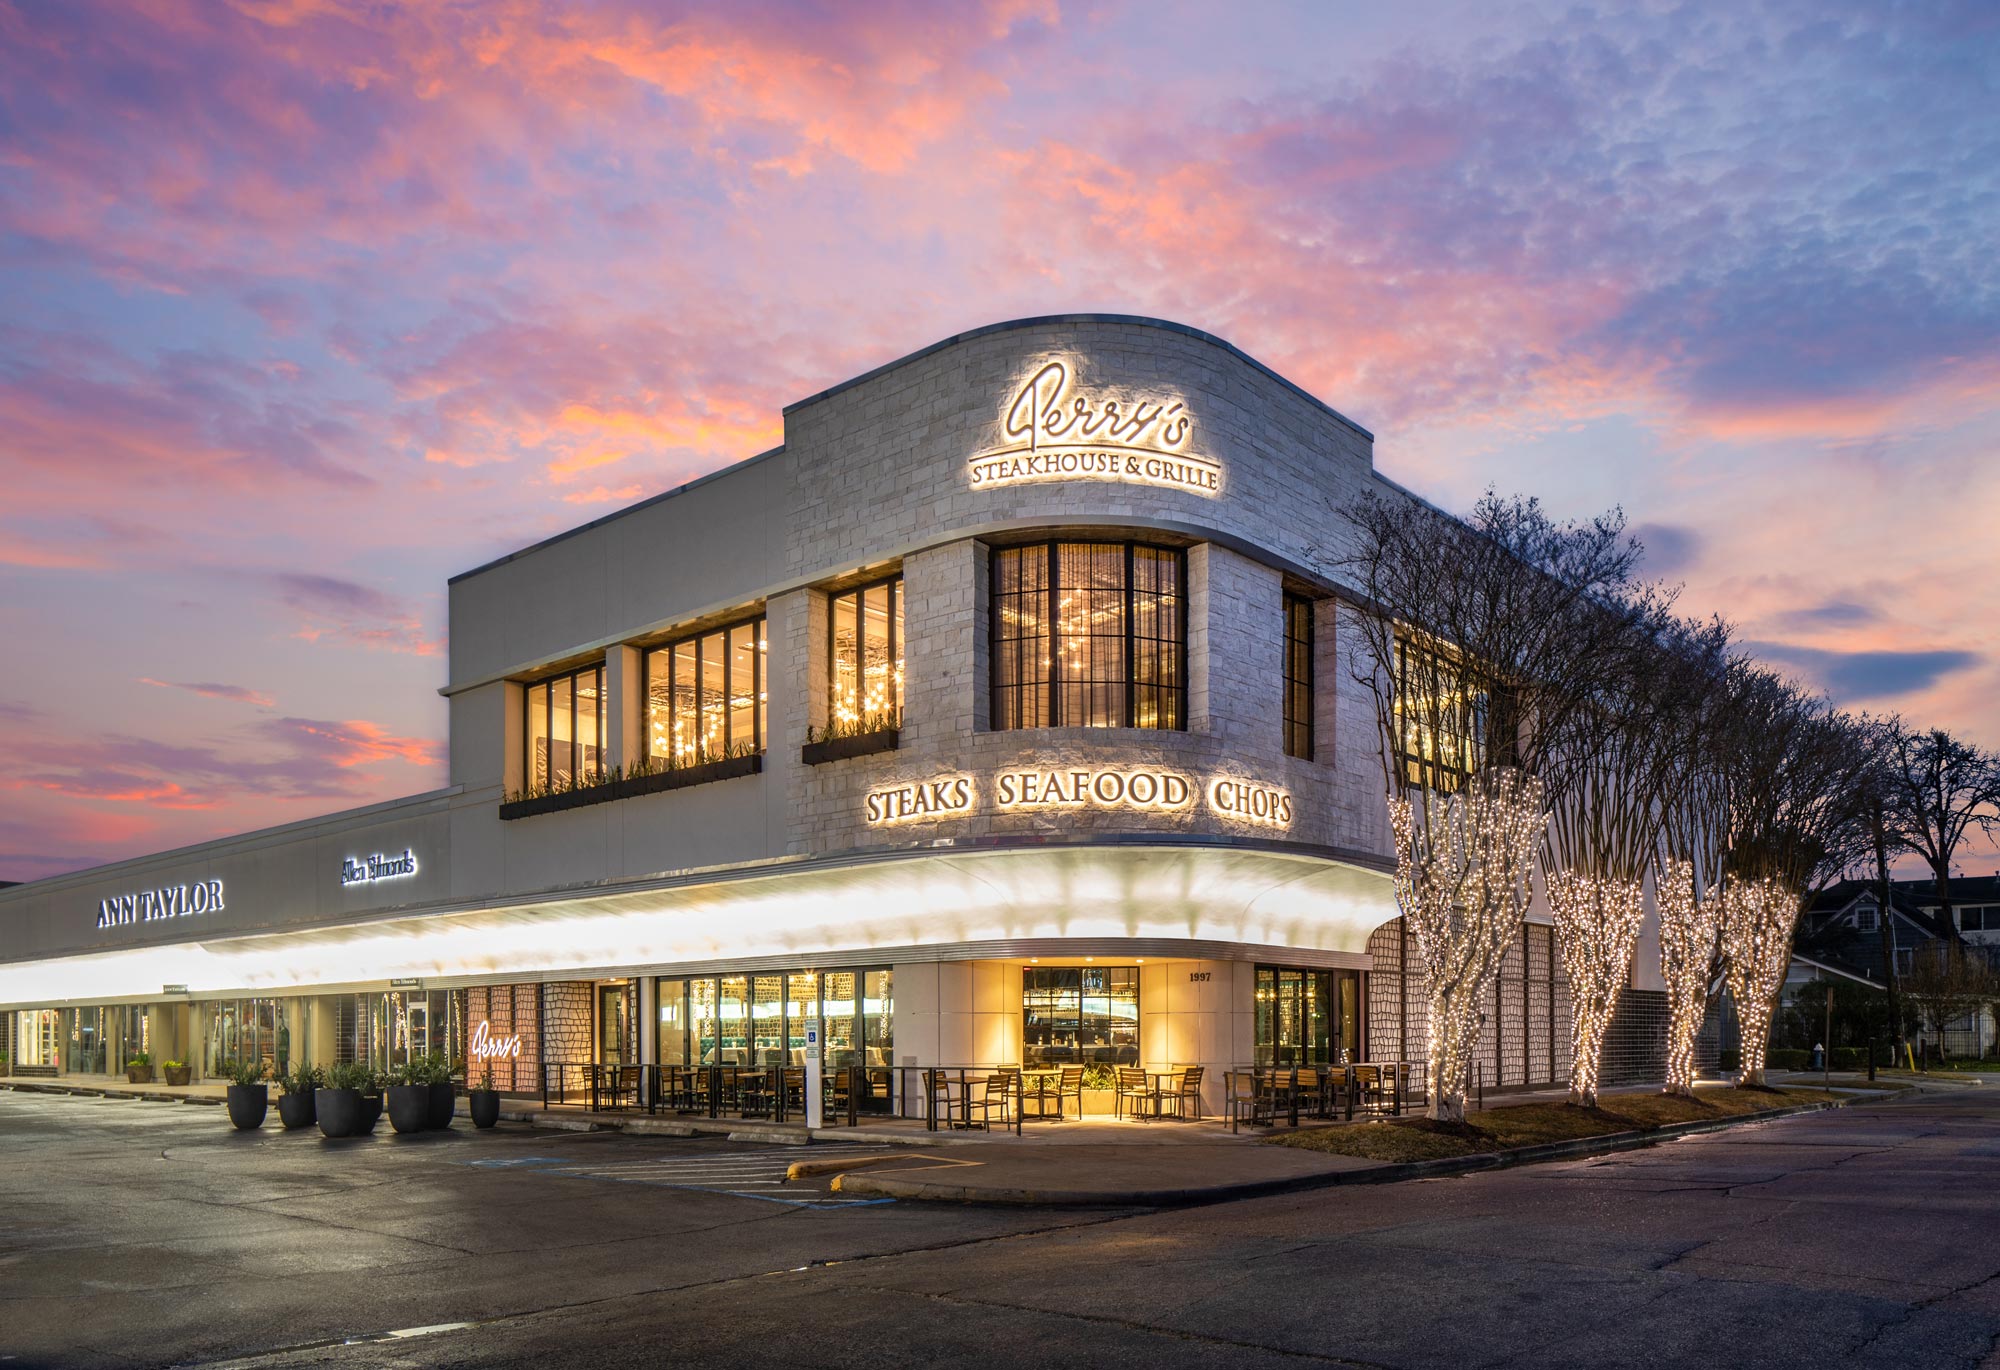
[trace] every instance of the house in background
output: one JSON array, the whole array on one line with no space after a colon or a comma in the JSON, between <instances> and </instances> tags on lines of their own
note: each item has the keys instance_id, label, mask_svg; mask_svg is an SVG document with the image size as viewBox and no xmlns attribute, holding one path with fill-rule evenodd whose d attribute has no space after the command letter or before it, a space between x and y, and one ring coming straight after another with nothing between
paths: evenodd
<instances>
[{"instance_id":1,"label":"house in background","mask_svg":"<svg viewBox=\"0 0 2000 1370\"><path fill-rule=\"evenodd\" d=\"M1884 987L1884 935L1899 981L1936 958L1963 953L2000 966L2000 878L1987 877L1952 881L1953 921L1943 919L1932 880L1891 880L1891 907L1885 915L1878 881L1842 880L1824 889L1801 918L1783 994L1784 1003L1809 1014L1818 1007L1799 1004L1799 994L1808 983L1833 977L1880 989ZM1946 1026L1943 1047L1949 1055L1980 1055L1993 1050L2000 1039L2000 1023L1991 1004Z\"/></svg>"}]
</instances>

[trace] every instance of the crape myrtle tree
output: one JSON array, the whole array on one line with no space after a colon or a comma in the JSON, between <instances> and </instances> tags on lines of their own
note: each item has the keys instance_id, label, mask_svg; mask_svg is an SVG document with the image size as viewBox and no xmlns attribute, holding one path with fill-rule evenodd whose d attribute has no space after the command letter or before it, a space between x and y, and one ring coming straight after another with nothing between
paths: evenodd
<instances>
[{"instance_id":1,"label":"crape myrtle tree","mask_svg":"<svg viewBox=\"0 0 2000 1370\"><path fill-rule=\"evenodd\" d=\"M1702 625L1684 625L1667 652L1662 668L1679 678L1678 707L1662 713L1663 745L1673 758L1660 799L1660 824L1653 868L1661 970L1669 1011L1664 1093L1692 1096L1695 1076L1694 1048L1715 985L1720 981L1721 883L1728 820L1727 791L1718 740L1724 733L1730 673L1743 667L1729 656L1729 629L1718 620Z\"/></svg>"},{"instance_id":2,"label":"crape myrtle tree","mask_svg":"<svg viewBox=\"0 0 2000 1370\"><path fill-rule=\"evenodd\" d=\"M1561 734L1549 738L1542 771L1551 813L1542 841L1542 865L1557 947L1570 988L1573 1044L1569 1102L1595 1108L1604 1038L1620 994L1629 985L1632 961L1645 911L1645 881L1657 851L1664 807L1682 782L1696 714L1711 680L1695 667L1716 628L1683 626L1670 616L1671 597L1646 589L1593 609L1612 631L1597 636L1599 665L1584 707L1572 711Z\"/></svg>"},{"instance_id":3,"label":"crape myrtle tree","mask_svg":"<svg viewBox=\"0 0 2000 1370\"><path fill-rule=\"evenodd\" d=\"M1351 671L1373 698L1397 864L1395 893L1428 984L1430 1115L1461 1122L1484 998L1525 918L1537 845L1548 817L1542 772L1550 740L1566 736L1576 711L1590 706L1608 654L1629 650L1629 625L1616 607L1626 594L1639 552L1617 511L1586 523L1557 523L1532 499L1500 497L1489 491L1463 522L1415 500L1367 495L1341 509L1354 537L1336 561L1365 599Z\"/></svg>"},{"instance_id":4,"label":"crape myrtle tree","mask_svg":"<svg viewBox=\"0 0 2000 1370\"><path fill-rule=\"evenodd\" d=\"M1731 671L1719 738L1728 817L1721 900L1723 962L1742 1030L1741 1086L1762 1086L1770 1026L1790 959L1794 926L1812 894L1863 854L1870 838L1868 787L1884 737L1881 724L1837 712L1828 702L1767 671L1746 665Z\"/></svg>"}]
</instances>

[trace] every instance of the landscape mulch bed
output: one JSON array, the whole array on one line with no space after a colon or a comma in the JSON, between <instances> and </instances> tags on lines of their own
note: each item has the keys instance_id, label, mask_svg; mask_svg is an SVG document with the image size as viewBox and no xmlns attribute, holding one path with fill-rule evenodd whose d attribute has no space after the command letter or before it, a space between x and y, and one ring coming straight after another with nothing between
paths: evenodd
<instances>
[{"instance_id":1,"label":"landscape mulch bed","mask_svg":"<svg viewBox=\"0 0 2000 1370\"><path fill-rule=\"evenodd\" d=\"M1726 1118L1801 1104L1829 1102L1840 1097L1818 1089L1755 1088L1703 1089L1692 1099L1661 1094L1604 1095L1598 1108L1588 1109L1561 1103L1538 1103L1496 1108L1474 1114L1467 1123L1447 1123L1415 1118L1303 1130L1271 1137L1270 1143L1393 1163L1443 1159Z\"/></svg>"}]
</instances>

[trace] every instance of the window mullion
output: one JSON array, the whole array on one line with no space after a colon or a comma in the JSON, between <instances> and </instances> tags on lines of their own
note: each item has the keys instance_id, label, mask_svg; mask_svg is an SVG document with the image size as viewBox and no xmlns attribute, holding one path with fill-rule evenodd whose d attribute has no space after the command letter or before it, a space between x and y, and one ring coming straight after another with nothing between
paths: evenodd
<instances>
[{"instance_id":1,"label":"window mullion","mask_svg":"<svg viewBox=\"0 0 2000 1370\"><path fill-rule=\"evenodd\" d=\"M1135 595L1134 572L1135 552L1133 543L1127 542L1124 547L1124 583L1122 600L1124 639L1124 654L1123 673L1124 677L1122 722L1124 727L1131 728L1135 725L1137 680L1135 648Z\"/></svg>"}]
</instances>

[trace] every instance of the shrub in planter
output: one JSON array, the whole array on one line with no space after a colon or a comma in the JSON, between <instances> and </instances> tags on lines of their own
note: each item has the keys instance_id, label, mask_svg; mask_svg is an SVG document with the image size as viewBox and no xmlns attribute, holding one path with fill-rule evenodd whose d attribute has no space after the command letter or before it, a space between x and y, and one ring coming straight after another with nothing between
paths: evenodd
<instances>
[{"instance_id":1,"label":"shrub in planter","mask_svg":"<svg viewBox=\"0 0 2000 1370\"><path fill-rule=\"evenodd\" d=\"M268 1086L264 1083L265 1067L261 1061L230 1061L223 1064L218 1072L230 1081L226 1091L228 1116L233 1126L239 1130L252 1130L262 1127L268 1111Z\"/></svg>"},{"instance_id":2,"label":"shrub in planter","mask_svg":"<svg viewBox=\"0 0 2000 1370\"><path fill-rule=\"evenodd\" d=\"M1718 1069L1723 1072L1733 1072L1741 1069L1740 1053L1737 1049L1731 1048L1719 1050Z\"/></svg>"},{"instance_id":3,"label":"shrub in planter","mask_svg":"<svg viewBox=\"0 0 2000 1370\"><path fill-rule=\"evenodd\" d=\"M1802 1071L1809 1066L1810 1053L1803 1049L1785 1049L1775 1048L1768 1051L1766 1063L1769 1070Z\"/></svg>"},{"instance_id":4,"label":"shrub in planter","mask_svg":"<svg viewBox=\"0 0 2000 1370\"><path fill-rule=\"evenodd\" d=\"M427 1081L420 1078L425 1072L418 1063L410 1063L396 1067L390 1074L387 1090L387 1111L393 1130L400 1135L424 1131L428 1126L430 1106L430 1088Z\"/></svg>"},{"instance_id":5,"label":"shrub in planter","mask_svg":"<svg viewBox=\"0 0 2000 1370\"><path fill-rule=\"evenodd\" d=\"M315 1092L315 1108L317 1123L323 1135L330 1138L361 1136L375 1125L365 1102L364 1090L373 1084L373 1073L365 1063L347 1063L330 1067L326 1072L326 1086Z\"/></svg>"},{"instance_id":6,"label":"shrub in planter","mask_svg":"<svg viewBox=\"0 0 2000 1370\"><path fill-rule=\"evenodd\" d=\"M278 1100L279 1115L285 1130L295 1130L313 1125L317 1119L317 1093L324 1080L323 1072L317 1067L300 1061L278 1079L283 1091Z\"/></svg>"},{"instance_id":7,"label":"shrub in planter","mask_svg":"<svg viewBox=\"0 0 2000 1370\"><path fill-rule=\"evenodd\" d=\"M430 1099L427 1126L433 1130L449 1130L452 1125L457 1090L453 1080L454 1070L452 1063L441 1053L434 1053L425 1061L425 1074L430 1088Z\"/></svg>"},{"instance_id":8,"label":"shrub in planter","mask_svg":"<svg viewBox=\"0 0 2000 1370\"><path fill-rule=\"evenodd\" d=\"M129 1083L136 1084L150 1083L154 1077L149 1053L139 1052L127 1059L126 1072Z\"/></svg>"},{"instance_id":9,"label":"shrub in planter","mask_svg":"<svg viewBox=\"0 0 2000 1370\"><path fill-rule=\"evenodd\" d=\"M384 1113L387 1078L385 1074L371 1070L368 1075L368 1083L362 1088L363 1122L362 1133L372 1133Z\"/></svg>"},{"instance_id":10,"label":"shrub in planter","mask_svg":"<svg viewBox=\"0 0 2000 1370\"><path fill-rule=\"evenodd\" d=\"M499 1095L493 1086L491 1072L489 1068L483 1071L478 1085L468 1091L469 1112L476 1128L484 1130L495 1126L499 1118Z\"/></svg>"},{"instance_id":11,"label":"shrub in planter","mask_svg":"<svg viewBox=\"0 0 2000 1370\"><path fill-rule=\"evenodd\" d=\"M186 1062L169 1060L162 1063L168 1086L181 1087L187 1086L190 1082L191 1068Z\"/></svg>"}]
</instances>

